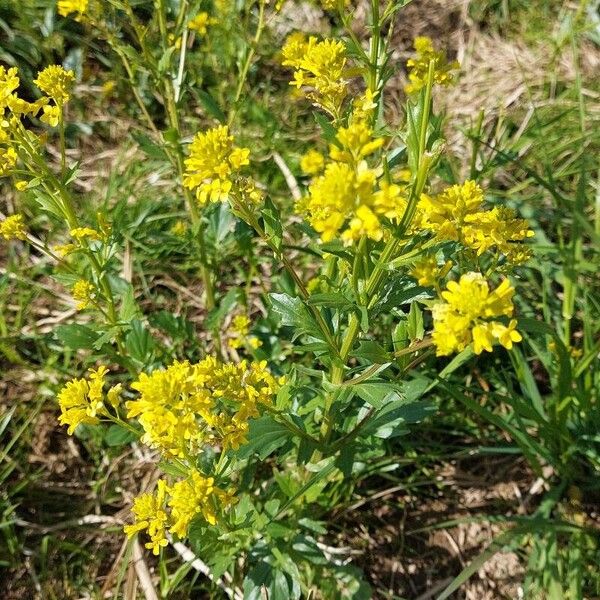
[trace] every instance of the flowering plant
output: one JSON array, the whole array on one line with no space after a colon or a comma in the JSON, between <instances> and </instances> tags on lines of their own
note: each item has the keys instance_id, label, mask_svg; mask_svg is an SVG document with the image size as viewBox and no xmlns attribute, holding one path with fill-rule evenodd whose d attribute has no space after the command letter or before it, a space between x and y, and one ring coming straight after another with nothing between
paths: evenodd
<instances>
[{"instance_id":1,"label":"flowering plant","mask_svg":"<svg viewBox=\"0 0 600 600\"><path fill-rule=\"evenodd\" d=\"M290 32L278 58L294 101L315 116L319 133L310 146L293 149L293 169L279 156L279 166L289 186L289 199L259 165L270 157L244 128L241 100L268 21L281 8L260 0L245 10L255 25L251 40L243 46L233 89L223 95L230 104L221 106L187 70L198 42L209 56L211 32L226 26L229 3L216 1L209 12L196 10L199 3L155 1L155 14L142 17L129 0L59 0L58 13L95 33L119 59L145 133L136 138L143 151L163 168L173 198L171 238L183 240L183 254L203 287L202 340L199 344L193 324L180 315L163 311L158 317L140 303L144 273L123 275L128 241L108 215L98 211L94 222L85 221L72 186L79 168L70 162L65 139L69 103L77 93L74 72L56 64L43 69L34 81L40 96L31 103L19 94L19 71L0 66L0 176L11 178L18 192L33 196L43 214L62 224L62 242L54 245L33 237L22 214L9 215L0 224L2 237L24 241L54 261L56 279L68 287L81 320L60 327L56 333L70 349L85 351L93 367L85 378L75 375L57 394L61 421L70 436L105 426L113 442L143 444L155 457L162 474L133 500L125 533L159 556L172 543L187 542L231 597L257 598L264 587L272 598L298 598L318 589L322 597L369 597L368 587L358 571L337 560L318 539L326 531L313 514L347 495L369 459L386 456L388 440L405 435L436 409L429 395L444 379L425 367L440 357L454 357L442 372L446 376L475 355L512 349L524 339L517 306L518 268L528 262L533 231L517 211L487 198L482 180L446 178L440 169L446 149L433 95L456 80L460 66L425 37L415 39L413 55L405 65L394 64L390 42L400 3L371 1L367 40L356 39L352 9L343 1L321 3L337 17L341 34L333 39ZM219 243L229 235L252 256L242 265L243 277L229 275L217 262ZM405 67L408 72L402 124L388 122L386 107L388 83ZM251 280L259 268L273 269L272 286L256 294L269 301L263 317L251 312ZM57 136L61 163L54 169L47 153Z\"/></svg>"}]
</instances>

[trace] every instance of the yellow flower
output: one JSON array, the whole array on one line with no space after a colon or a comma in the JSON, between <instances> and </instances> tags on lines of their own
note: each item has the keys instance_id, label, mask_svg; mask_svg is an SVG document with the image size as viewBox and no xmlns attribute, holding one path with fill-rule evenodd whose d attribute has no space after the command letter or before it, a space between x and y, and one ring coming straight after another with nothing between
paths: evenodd
<instances>
[{"instance_id":1,"label":"yellow flower","mask_svg":"<svg viewBox=\"0 0 600 600\"><path fill-rule=\"evenodd\" d=\"M94 295L94 286L88 281L81 279L76 282L72 287L71 292L73 299L77 302L76 306L77 310L83 310L89 306L93 299Z\"/></svg>"},{"instance_id":2,"label":"yellow flower","mask_svg":"<svg viewBox=\"0 0 600 600\"><path fill-rule=\"evenodd\" d=\"M49 100L47 97L42 97L32 103L29 102L20 98L16 94L12 94L7 100L6 105L13 114L15 116L29 115L36 116L40 109L46 106Z\"/></svg>"},{"instance_id":3,"label":"yellow flower","mask_svg":"<svg viewBox=\"0 0 600 600\"><path fill-rule=\"evenodd\" d=\"M61 411L59 419L60 424L69 426L67 432L70 436L79 424L88 424L93 425L99 422L98 415L102 416L105 412L102 392L104 384L104 378L107 372L106 368L102 366L97 369L90 371L89 379L74 379L67 383L58 394L58 401Z\"/></svg>"},{"instance_id":4,"label":"yellow flower","mask_svg":"<svg viewBox=\"0 0 600 600\"><path fill-rule=\"evenodd\" d=\"M251 348L255 349L261 346L261 342L254 336L249 336L250 326L251 322L248 316L244 315L236 315L233 320L233 322L228 331L230 337L229 342L229 347L236 349L241 347L246 342Z\"/></svg>"},{"instance_id":5,"label":"yellow flower","mask_svg":"<svg viewBox=\"0 0 600 600\"><path fill-rule=\"evenodd\" d=\"M309 195L298 202L296 206L297 211L304 214L309 222L324 242L329 242L339 235L346 244L350 244L364 235L376 241L383 239L384 231L378 215L385 215L385 210L374 203L377 198L382 199L374 192L378 172L369 168L363 159L356 163L352 160L348 162L331 162L327 165L323 174L312 181L309 187ZM350 154L336 154L341 158L349 158ZM361 152L362 145L356 152Z\"/></svg>"},{"instance_id":6,"label":"yellow flower","mask_svg":"<svg viewBox=\"0 0 600 600\"><path fill-rule=\"evenodd\" d=\"M501 345L510 350L512 347L514 342L520 342L522 338L521 334L516 330L517 320L511 319L507 327L500 323L493 323L492 328L492 336L497 339Z\"/></svg>"},{"instance_id":7,"label":"yellow flower","mask_svg":"<svg viewBox=\"0 0 600 600\"><path fill-rule=\"evenodd\" d=\"M210 18L208 12L200 12L193 18L188 22L188 29L195 31L202 36L206 35L208 26L217 23L215 19Z\"/></svg>"},{"instance_id":8,"label":"yellow flower","mask_svg":"<svg viewBox=\"0 0 600 600\"><path fill-rule=\"evenodd\" d=\"M313 181L309 189L309 196L301 201L298 205L299 212L305 212L312 227L320 234L323 241L327 242L333 240L354 208L356 198L355 171L348 164L329 163L326 168L324 174Z\"/></svg>"},{"instance_id":9,"label":"yellow flower","mask_svg":"<svg viewBox=\"0 0 600 600\"><path fill-rule=\"evenodd\" d=\"M186 536L189 525L194 518L199 514L212 526L217 522L217 507L214 501L216 488L212 477L205 477L194 469L187 479L176 482L170 490L171 498L168 503L173 521L170 531L181 538Z\"/></svg>"},{"instance_id":10,"label":"yellow flower","mask_svg":"<svg viewBox=\"0 0 600 600\"><path fill-rule=\"evenodd\" d=\"M107 399L110 405L114 408L118 407L121 402L122 384L118 384L111 387L107 393Z\"/></svg>"},{"instance_id":11,"label":"yellow flower","mask_svg":"<svg viewBox=\"0 0 600 600\"><path fill-rule=\"evenodd\" d=\"M282 65L294 68L294 81L290 83L298 89L305 86L313 89L305 94L311 100L335 117L339 116L340 110L347 93L346 49L341 41L326 39L319 42L316 37L310 37L307 41L303 34L295 33L288 37L282 51Z\"/></svg>"},{"instance_id":12,"label":"yellow flower","mask_svg":"<svg viewBox=\"0 0 600 600\"><path fill-rule=\"evenodd\" d=\"M410 83L405 86L405 91L409 94L417 92L426 85L430 63L433 62L434 66L434 72L433 77L434 83L445 86L451 85L454 81L456 75L452 72L460 68L460 64L456 61L448 62L446 56L445 52L435 50L431 39L427 37L417 37L414 41L414 46L417 56L408 60L407 65L409 72L409 76Z\"/></svg>"},{"instance_id":13,"label":"yellow flower","mask_svg":"<svg viewBox=\"0 0 600 600\"><path fill-rule=\"evenodd\" d=\"M380 189L373 195L373 203L375 211L378 215L384 216L394 222L399 222L404 215L407 205L407 201L404 189L395 184L389 184L384 181L380 183Z\"/></svg>"},{"instance_id":14,"label":"yellow flower","mask_svg":"<svg viewBox=\"0 0 600 600\"><path fill-rule=\"evenodd\" d=\"M20 81L18 75L18 69L14 67L7 69L2 65L0 65L0 108L6 107L8 102L11 97L12 92L18 88Z\"/></svg>"},{"instance_id":15,"label":"yellow flower","mask_svg":"<svg viewBox=\"0 0 600 600\"><path fill-rule=\"evenodd\" d=\"M41 121L51 126L51 127L55 127L59 124L61 115L61 110L58 105L50 106L52 105L47 105L43 107L43 114L40 118Z\"/></svg>"},{"instance_id":16,"label":"yellow flower","mask_svg":"<svg viewBox=\"0 0 600 600\"><path fill-rule=\"evenodd\" d=\"M77 246L74 244L58 244L53 247L53 251L59 256L62 257L66 256L77 249Z\"/></svg>"},{"instance_id":17,"label":"yellow flower","mask_svg":"<svg viewBox=\"0 0 600 600\"><path fill-rule=\"evenodd\" d=\"M225 448L232 447L241 440L240 435L232 437L234 424L236 430L247 423L247 419L259 416L259 405L271 402L280 384L266 369L266 361L256 363L222 363L212 356L192 365L188 362L175 362L165 370L158 370L149 375L141 374L138 380L131 387L141 393L139 399L127 402L128 418L137 418L144 430L143 442L170 456L184 457L196 453L201 444L217 442Z\"/></svg>"},{"instance_id":18,"label":"yellow flower","mask_svg":"<svg viewBox=\"0 0 600 600\"><path fill-rule=\"evenodd\" d=\"M168 543L166 532L169 517L165 509L165 501L168 489L165 480L159 480L157 483L157 490L155 494L145 493L135 498L132 510L135 520L133 524L124 527L125 534L131 537L141 531L146 530L150 538L150 542L146 543L145 547L152 550L154 555L158 555L161 547L165 547Z\"/></svg>"},{"instance_id":19,"label":"yellow flower","mask_svg":"<svg viewBox=\"0 0 600 600\"><path fill-rule=\"evenodd\" d=\"M70 230L70 235L76 240L81 243L84 240L88 239L92 241L98 241L102 239L100 233L94 229L87 227L78 227Z\"/></svg>"},{"instance_id":20,"label":"yellow flower","mask_svg":"<svg viewBox=\"0 0 600 600\"><path fill-rule=\"evenodd\" d=\"M58 0L57 8L58 12L61 16L66 17L72 13L78 13L78 16L84 15L88 7L88 0Z\"/></svg>"},{"instance_id":21,"label":"yellow flower","mask_svg":"<svg viewBox=\"0 0 600 600\"><path fill-rule=\"evenodd\" d=\"M194 190L199 203L203 205L210 201L217 202L226 199L232 187L231 175L241 169L241 167L249 164L249 149L235 147L227 126L220 126L203 133L198 133L190 145L190 155L185 161L184 185L189 189Z\"/></svg>"},{"instance_id":22,"label":"yellow flower","mask_svg":"<svg viewBox=\"0 0 600 600\"><path fill-rule=\"evenodd\" d=\"M212 477L206 477L195 469L191 469L187 477L170 487L165 480L158 480L156 493L143 493L135 499L132 509L134 523L124 527L125 533L130 537L145 529L151 540L145 544L155 555L159 554L160 549L168 544L167 532L182 538L186 536L191 522L200 514L210 526L216 524L218 517L234 500L233 495L217 487Z\"/></svg>"},{"instance_id":23,"label":"yellow flower","mask_svg":"<svg viewBox=\"0 0 600 600\"><path fill-rule=\"evenodd\" d=\"M28 184L27 181L20 180L22 181L17 181L15 184L15 189L16 187L17 191L23 191L27 188Z\"/></svg>"},{"instance_id":24,"label":"yellow flower","mask_svg":"<svg viewBox=\"0 0 600 600\"><path fill-rule=\"evenodd\" d=\"M373 138L373 132L369 126L363 121L354 121L347 127L343 127L338 130L336 137L342 148L332 144L330 147L330 156L333 160L350 163L357 162L381 148L384 142L384 138Z\"/></svg>"},{"instance_id":25,"label":"yellow flower","mask_svg":"<svg viewBox=\"0 0 600 600\"><path fill-rule=\"evenodd\" d=\"M117 84L115 80L108 80L103 83L101 87L102 90L102 94L107 97L112 95L116 88Z\"/></svg>"},{"instance_id":26,"label":"yellow flower","mask_svg":"<svg viewBox=\"0 0 600 600\"><path fill-rule=\"evenodd\" d=\"M28 237L24 225L24 219L22 214L16 214L6 217L0 224L0 233L6 240L17 239L24 240Z\"/></svg>"},{"instance_id":27,"label":"yellow flower","mask_svg":"<svg viewBox=\"0 0 600 600\"><path fill-rule=\"evenodd\" d=\"M341 236L343 241L348 242L359 240L361 237L366 236L376 241L382 240L383 234L383 230L380 222L377 216L369 206L365 205L360 205L355 212L355 216L351 219L348 227Z\"/></svg>"},{"instance_id":28,"label":"yellow flower","mask_svg":"<svg viewBox=\"0 0 600 600\"><path fill-rule=\"evenodd\" d=\"M328 10L335 10L340 4L340 0L320 0L320 3L323 9ZM343 0L342 5L344 6L348 6L350 1L351 0Z\"/></svg>"},{"instance_id":29,"label":"yellow flower","mask_svg":"<svg viewBox=\"0 0 600 600\"><path fill-rule=\"evenodd\" d=\"M178 237L184 236L187 231L188 227L186 222L182 220L179 220L174 223L170 229L170 232L174 235Z\"/></svg>"},{"instance_id":30,"label":"yellow flower","mask_svg":"<svg viewBox=\"0 0 600 600\"><path fill-rule=\"evenodd\" d=\"M34 82L40 90L46 93L49 97L53 99L56 104L60 106L70 99L70 94L75 78L75 76L72 70L65 70L62 66L56 65L50 65L40 72L39 71L37 79Z\"/></svg>"},{"instance_id":31,"label":"yellow flower","mask_svg":"<svg viewBox=\"0 0 600 600\"><path fill-rule=\"evenodd\" d=\"M452 266L452 261L447 261L442 267L438 266L438 262L435 256L427 256L416 262L411 272L411 274L417 281L419 285L426 286L433 286L441 279L447 275Z\"/></svg>"},{"instance_id":32,"label":"yellow flower","mask_svg":"<svg viewBox=\"0 0 600 600\"><path fill-rule=\"evenodd\" d=\"M364 95L354 100L352 110L352 118L355 120L366 121L366 122L370 120L377 105L375 101L376 93L373 93L370 89L366 89Z\"/></svg>"},{"instance_id":33,"label":"yellow flower","mask_svg":"<svg viewBox=\"0 0 600 600\"><path fill-rule=\"evenodd\" d=\"M521 336L515 329L516 321L511 320L508 327L497 321L489 319L502 316L512 316L514 308L512 301L514 289L508 280L504 280L494 291L490 291L488 283L481 274L472 272L461 276L459 282L452 281L448 283L446 291L442 292L442 300L437 302L432 306L433 326L432 338L437 348L438 357L461 351L471 345L476 354L480 354L483 350L491 351L493 343L497 341L507 349L511 349L514 342L521 341Z\"/></svg>"},{"instance_id":34,"label":"yellow flower","mask_svg":"<svg viewBox=\"0 0 600 600\"><path fill-rule=\"evenodd\" d=\"M313 149L312 149L302 156L300 163L300 167L304 174L309 175L315 175L323 171L325 160L323 156L320 152Z\"/></svg>"},{"instance_id":35,"label":"yellow flower","mask_svg":"<svg viewBox=\"0 0 600 600\"><path fill-rule=\"evenodd\" d=\"M528 249L520 243L533 236L534 232L530 230L526 220L517 218L514 211L505 207L497 207L487 211L483 206L483 190L473 181L467 181L462 184L449 187L437 196L431 197L423 195L420 200L418 221L423 228L430 231L441 241L455 241L475 251L478 256L487 251L495 248L504 254L511 264L518 264L528 259Z\"/></svg>"},{"instance_id":36,"label":"yellow flower","mask_svg":"<svg viewBox=\"0 0 600 600\"><path fill-rule=\"evenodd\" d=\"M0 177L3 177L9 175L15 167L18 157L17 153L14 148L9 146L10 147L4 148L0 147Z\"/></svg>"}]
</instances>

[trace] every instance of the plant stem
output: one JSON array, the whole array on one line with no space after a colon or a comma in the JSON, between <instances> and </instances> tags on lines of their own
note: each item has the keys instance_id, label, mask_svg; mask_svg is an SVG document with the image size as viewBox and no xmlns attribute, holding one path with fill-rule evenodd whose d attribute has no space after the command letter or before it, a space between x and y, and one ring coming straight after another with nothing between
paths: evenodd
<instances>
[{"instance_id":1,"label":"plant stem","mask_svg":"<svg viewBox=\"0 0 600 600\"><path fill-rule=\"evenodd\" d=\"M228 126L231 126L237 113L239 107L239 103L251 64L264 29L265 21L265 8L266 0L259 0L259 11L257 28L247 55L241 70L232 109L229 115L228 122Z\"/></svg>"},{"instance_id":2,"label":"plant stem","mask_svg":"<svg viewBox=\"0 0 600 600\"><path fill-rule=\"evenodd\" d=\"M420 197L426 181L428 166L423 160L427 145L427 132L430 116L434 69L434 62L430 61L428 79L425 91L425 106L421 122L417 161L419 168L414 180L406 210L399 225L399 230L403 234L407 231L416 210L416 206ZM396 237L392 237L387 243L373 269L365 286L365 295L368 300L367 308L371 308L376 301L378 292L385 272L401 241ZM332 371L332 383L339 384L343 381L345 363L351 351L359 331L360 323L357 314L352 314L346 331L343 338L339 354L340 363L335 365Z\"/></svg>"}]
</instances>

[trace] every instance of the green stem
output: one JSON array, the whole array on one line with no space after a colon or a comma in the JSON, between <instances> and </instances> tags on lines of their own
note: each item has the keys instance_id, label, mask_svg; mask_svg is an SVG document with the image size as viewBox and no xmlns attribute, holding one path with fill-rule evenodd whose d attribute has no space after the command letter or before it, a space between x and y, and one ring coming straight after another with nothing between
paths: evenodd
<instances>
[{"instance_id":1,"label":"green stem","mask_svg":"<svg viewBox=\"0 0 600 600\"><path fill-rule=\"evenodd\" d=\"M428 166L423 159L426 150L427 138L427 132L430 116L434 69L434 64L432 60L429 66L428 79L425 94L425 105L419 135L418 159L419 171L416 175L413 183L406 211L399 225L399 229L403 234L407 231L414 215L418 201L425 185L428 171ZM392 258L396 252L400 241L397 237L392 237L387 243L373 269L365 287L365 295L368 300L368 308L372 307L375 301L385 273ZM347 329L343 338L339 354L341 364L336 364L332 372L332 383L338 384L343 381L345 363L352 349L360 328L360 322L357 314L352 314Z\"/></svg>"},{"instance_id":2,"label":"green stem","mask_svg":"<svg viewBox=\"0 0 600 600\"><path fill-rule=\"evenodd\" d=\"M237 86L232 109L229 115L228 122L228 126L231 126L237 113L239 107L239 103L251 64L264 29L265 21L265 8L266 0L259 0L259 12L257 28L253 39L240 73L239 81Z\"/></svg>"},{"instance_id":3,"label":"green stem","mask_svg":"<svg viewBox=\"0 0 600 600\"><path fill-rule=\"evenodd\" d=\"M374 95L377 91L379 86L379 59L381 32L380 11L379 0L371 0L371 28L372 32L371 36L370 45L369 74L369 89Z\"/></svg>"},{"instance_id":4,"label":"green stem","mask_svg":"<svg viewBox=\"0 0 600 600\"><path fill-rule=\"evenodd\" d=\"M298 290L301 299L309 310L313 315L317 324L332 352L337 356L337 344L328 326L318 308L308 303L310 295L306 287L289 260L280 249L266 233L260 224L255 214L246 208L242 202L237 202L235 206L235 210L244 221L253 227L260 237L267 245L271 250L276 258L281 261L283 266L294 282Z\"/></svg>"},{"instance_id":5,"label":"green stem","mask_svg":"<svg viewBox=\"0 0 600 600\"><path fill-rule=\"evenodd\" d=\"M61 176L64 181L66 170L66 153L65 130L63 106L61 103L59 106L60 113L59 122L60 147L61 161Z\"/></svg>"}]
</instances>

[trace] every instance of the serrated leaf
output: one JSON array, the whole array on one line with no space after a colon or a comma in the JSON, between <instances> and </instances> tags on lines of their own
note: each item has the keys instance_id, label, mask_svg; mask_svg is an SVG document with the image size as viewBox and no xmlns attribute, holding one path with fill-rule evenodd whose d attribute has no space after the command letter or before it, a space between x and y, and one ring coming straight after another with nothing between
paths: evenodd
<instances>
[{"instance_id":1,"label":"serrated leaf","mask_svg":"<svg viewBox=\"0 0 600 600\"><path fill-rule=\"evenodd\" d=\"M400 385L387 382L367 382L354 385L352 388L359 397L370 405L377 409L385 405L398 400L400 397Z\"/></svg>"},{"instance_id":2,"label":"serrated leaf","mask_svg":"<svg viewBox=\"0 0 600 600\"><path fill-rule=\"evenodd\" d=\"M141 363L145 363L149 361L155 347L155 343L150 333L139 319L134 319L131 323L131 329L125 340L125 346L130 356Z\"/></svg>"},{"instance_id":3,"label":"serrated leaf","mask_svg":"<svg viewBox=\"0 0 600 600\"><path fill-rule=\"evenodd\" d=\"M99 336L97 332L84 325L78 324L70 324L58 326L55 332L58 339L69 348L73 350L88 349L93 349L95 343Z\"/></svg>"},{"instance_id":4,"label":"serrated leaf","mask_svg":"<svg viewBox=\"0 0 600 600\"><path fill-rule=\"evenodd\" d=\"M284 293L273 293L269 295L273 312L280 316L281 321L281 325L294 328L294 338L303 334L307 334L322 340L322 335L320 330L309 311L300 298L290 296Z\"/></svg>"},{"instance_id":5,"label":"serrated leaf","mask_svg":"<svg viewBox=\"0 0 600 600\"><path fill-rule=\"evenodd\" d=\"M357 349L352 352L351 356L358 358L362 358L376 364L382 364L388 362L390 359L390 355L381 345L374 341L368 340L364 341L361 341Z\"/></svg>"}]
</instances>

